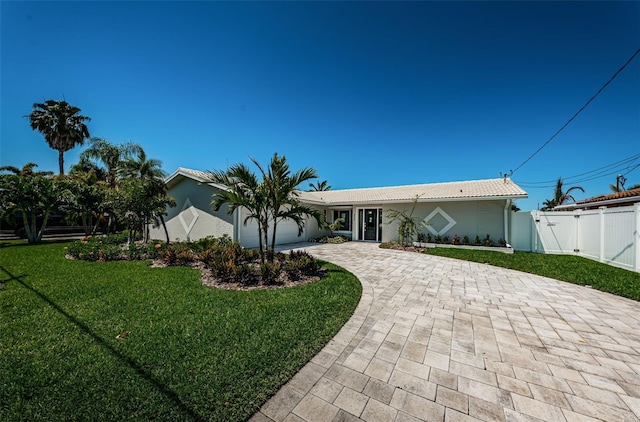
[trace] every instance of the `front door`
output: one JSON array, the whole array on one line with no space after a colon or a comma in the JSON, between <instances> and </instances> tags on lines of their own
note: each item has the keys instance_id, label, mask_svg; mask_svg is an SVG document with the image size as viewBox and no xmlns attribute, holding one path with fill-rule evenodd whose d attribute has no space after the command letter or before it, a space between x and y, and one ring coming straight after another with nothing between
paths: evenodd
<instances>
[{"instance_id":1,"label":"front door","mask_svg":"<svg viewBox=\"0 0 640 422\"><path fill-rule=\"evenodd\" d=\"M380 241L381 222L379 209L359 209L359 230L360 234L359 238L362 240L375 241Z\"/></svg>"}]
</instances>

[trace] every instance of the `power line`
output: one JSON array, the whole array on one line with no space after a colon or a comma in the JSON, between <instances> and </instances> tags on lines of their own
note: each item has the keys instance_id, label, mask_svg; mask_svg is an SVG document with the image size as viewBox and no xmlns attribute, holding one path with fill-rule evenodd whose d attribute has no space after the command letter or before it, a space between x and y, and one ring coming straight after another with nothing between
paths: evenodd
<instances>
[{"instance_id":1,"label":"power line","mask_svg":"<svg viewBox=\"0 0 640 422\"><path fill-rule=\"evenodd\" d=\"M563 181L569 182L573 179L577 179L585 176L615 167L621 171L624 169L628 168L631 163L640 158L640 153L634 155L604 166L585 172L563 178ZM535 181L537 182L526 181L518 182L518 184L527 185L550 184L554 184L558 181L557 180Z\"/></svg>"},{"instance_id":2,"label":"power line","mask_svg":"<svg viewBox=\"0 0 640 422\"><path fill-rule=\"evenodd\" d=\"M622 160L582 173L564 178L562 178L563 182L573 184L580 183L608 176L625 172L624 175L628 174L640 166L640 163L634 165L634 162L640 158L640 154L636 154ZM552 180L536 182L524 182L516 181L520 186L533 189L540 188L548 188L555 187L557 182L557 178L556 180Z\"/></svg>"},{"instance_id":3,"label":"power line","mask_svg":"<svg viewBox=\"0 0 640 422\"><path fill-rule=\"evenodd\" d=\"M640 47L626 62L623 66L619 68L611 78L588 100L573 116L540 147L523 162L513 170L510 171L509 176L511 176L542 150L546 146L563 130L597 97L624 69L640 52Z\"/></svg>"}]
</instances>

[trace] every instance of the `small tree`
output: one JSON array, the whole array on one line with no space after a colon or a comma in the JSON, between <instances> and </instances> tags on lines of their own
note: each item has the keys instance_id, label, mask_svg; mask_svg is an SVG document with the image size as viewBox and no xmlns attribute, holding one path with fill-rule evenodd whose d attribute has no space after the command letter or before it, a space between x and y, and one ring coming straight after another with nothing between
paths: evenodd
<instances>
[{"instance_id":1,"label":"small tree","mask_svg":"<svg viewBox=\"0 0 640 422\"><path fill-rule=\"evenodd\" d=\"M324 225L330 232L330 236L333 236L333 232L341 229L345 220L344 218L336 218L332 223L328 223Z\"/></svg>"},{"instance_id":2,"label":"small tree","mask_svg":"<svg viewBox=\"0 0 640 422\"><path fill-rule=\"evenodd\" d=\"M574 186L570 188L565 191L563 185L563 181L560 177L557 181L554 191L554 198L543 201L543 206L542 210L552 210L556 207L567 203L570 201L575 202L575 198L572 196L571 192L574 190L579 190L584 193L584 189L580 186Z\"/></svg>"},{"instance_id":3,"label":"small tree","mask_svg":"<svg viewBox=\"0 0 640 422\"><path fill-rule=\"evenodd\" d=\"M150 222L162 215L166 215L166 210L167 206L176 206L175 202L172 198L162 195L158 195L152 182L146 180L133 178L128 178L121 181L121 189L114 192L114 206L120 221L124 222L129 232L128 242L131 243L135 238L136 233L140 233L145 243L149 241L149 234L148 227Z\"/></svg>"},{"instance_id":4,"label":"small tree","mask_svg":"<svg viewBox=\"0 0 640 422\"><path fill-rule=\"evenodd\" d=\"M398 237L401 244L406 246L411 244L417 235L426 225L420 218L413 216L419 196L416 196L412 202L412 206L409 212L405 211L400 211L391 209L387 211L386 216L389 220L386 224L390 224L395 221L398 221Z\"/></svg>"},{"instance_id":5,"label":"small tree","mask_svg":"<svg viewBox=\"0 0 640 422\"><path fill-rule=\"evenodd\" d=\"M65 189L65 185L56 179L50 176L50 172L34 172L32 168L38 166L33 163L29 163L21 170L11 167L1 167L0 171L11 173L0 175L0 217L6 219L15 221L16 216L20 216L29 243L40 243L47 225L50 214L64 203L71 200L71 193ZM39 226L38 219L42 219Z\"/></svg>"}]
</instances>

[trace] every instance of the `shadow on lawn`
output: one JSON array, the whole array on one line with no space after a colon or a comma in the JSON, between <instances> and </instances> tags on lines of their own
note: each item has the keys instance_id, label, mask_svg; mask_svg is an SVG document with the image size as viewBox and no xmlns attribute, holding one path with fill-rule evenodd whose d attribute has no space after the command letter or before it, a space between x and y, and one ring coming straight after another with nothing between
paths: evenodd
<instances>
[{"instance_id":1,"label":"shadow on lawn","mask_svg":"<svg viewBox=\"0 0 640 422\"><path fill-rule=\"evenodd\" d=\"M205 421L202 417L196 413L185 404L176 393L168 388L150 374L140 365L132 359L124 355L115 349L107 342L103 338L99 336L87 325L68 313L45 295L22 280L28 275L22 275L16 276L0 265L0 271L5 273L10 277L5 279L0 279L0 285L9 281L15 280L23 286L34 293L58 312L94 339L100 345L105 348L117 358L131 367L136 373L149 382L184 412L196 421Z\"/></svg>"}]
</instances>

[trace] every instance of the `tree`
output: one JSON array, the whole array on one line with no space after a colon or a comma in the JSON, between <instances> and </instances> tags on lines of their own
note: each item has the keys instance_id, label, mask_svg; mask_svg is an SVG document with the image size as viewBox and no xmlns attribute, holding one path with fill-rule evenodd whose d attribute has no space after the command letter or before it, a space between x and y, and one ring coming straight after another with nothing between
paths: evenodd
<instances>
[{"instance_id":1,"label":"tree","mask_svg":"<svg viewBox=\"0 0 640 422\"><path fill-rule=\"evenodd\" d=\"M65 190L65 185L60 183L58 179L51 177L50 172L36 172L32 169L38 165L34 163L29 163L21 169L9 166L0 168L1 172L9 172L9 174L0 174L0 218L16 221L16 217L20 217L29 243L39 243L45 231L50 214L65 202L71 200L71 193Z\"/></svg>"},{"instance_id":2,"label":"tree","mask_svg":"<svg viewBox=\"0 0 640 422\"><path fill-rule=\"evenodd\" d=\"M264 183L266 184L269 197L268 206L273 225L272 238L270 250L271 256L275 249L277 226L280 221L291 220L296 223L298 230L298 237L304 232L305 217L313 217L317 221L319 226L324 226L324 215L317 209L308 206L299 201L299 195L298 186L311 179L317 178L315 168L304 168L292 174L291 173L285 156L279 156L276 152L272 158L266 173L258 163L252 159L261 171Z\"/></svg>"},{"instance_id":3,"label":"tree","mask_svg":"<svg viewBox=\"0 0 640 422\"><path fill-rule=\"evenodd\" d=\"M94 137L90 141L90 146L80 154L81 163L88 163L102 164L104 167L103 171L106 177L105 181L108 183L111 188L116 188L121 171L122 163L142 151L142 147L137 144L129 142L120 145L112 143L102 138Z\"/></svg>"},{"instance_id":4,"label":"tree","mask_svg":"<svg viewBox=\"0 0 640 422\"><path fill-rule=\"evenodd\" d=\"M267 194L264 183L260 182L255 174L245 164L234 164L226 171L209 171L209 180L224 187L213 194L211 204L214 211L219 211L222 206L227 204L227 214L232 214L241 207L247 213L242 224L246 225L250 220L255 220L258 226L259 249L261 260L264 264L269 224L269 219L267 203Z\"/></svg>"},{"instance_id":5,"label":"tree","mask_svg":"<svg viewBox=\"0 0 640 422\"><path fill-rule=\"evenodd\" d=\"M563 186L563 182L561 178L559 178L556 184L554 191L554 198L543 201L543 206L542 210L551 210L556 207L565 204L570 201L575 202L575 198L571 194L572 191L577 190L584 192L584 189L580 186L574 186L570 188L565 191Z\"/></svg>"},{"instance_id":6,"label":"tree","mask_svg":"<svg viewBox=\"0 0 640 422\"><path fill-rule=\"evenodd\" d=\"M78 172L72 172L67 177L60 180L60 182L66 184L66 188L72 195L71 200L67 202L61 211L65 212L66 218L73 221L81 220L85 235L94 235L96 232L104 214L108 210L104 207L107 203L106 199L109 188L105 182L99 180L95 172L92 168L88 173Z\"/></svg>"},{"instance_id":7,"label":"tree","mask_svg":"<svg viewBox=\"0 0 640 422\"><path fill-rule=\"evenodd\" d=\"M324 223L324 216L320 211L307 206L298 200L299 193L297 187L304 182L317 177L314 168L305 168L292 174L284 156L279 156L275 153L266 171L255 159L249 158L259 168L262 180L244 164L237 164L230 167L226 172L220 171L209 172L211 182L222 185L224 189L219 190L212 198L212 207L217 212L224 204L228 205L227 213L232 214L237 208L242 208L247 212L247 216L242 223L246 225L248 221L254 220L258 223L260 256L264 263L266 254L273 260L277 231L278 222L289 219L295 222L298 228L298 235L302 234L304 228L305 216L310 216L316 219L321 227ZM269 246L268 234L271 228L272 232L271 246Z\"/></svg>"},{"instance_id":8,"label":"tree","mask_svg":"<svg viewBox=\"0 0 640 422\"><path fill-rule=\"evenodd\" d=\"M310 190L308 191L327 191L331 189L331 187L326 180L322 180L324 181L318 181L314 184L313 182L309 184Z\"/></svg>"},{"instance_id":9,"label":"tree","mask_svg":"<svg viewBox=\"0 0 640 422\"><path fill-rule=\"evenodd\" d=\"M90 118L79 114L81 109L71 105L65 101L46 100L44 103L33 103L34 110L28 115L24 117L29 117L31 129L41 132L44 136L46 141L51 148L58 151L59 173L64 175L64 153L78 145L82 145L85 139L89 137L89 132L85 123L91 120Z\"/></svg>"},{"instance_id":10,"label":"tree","mask_svg":"<svg viewBox=\"0 0 640 422\"><path fill-rule=\"evenodd\" d=\"M417 196L413 199L410 211L388 210L386 216L389 220L386 224L390 224L395 221L398 221L398 234L399 242L403 245L410 245L415 237L426 224L418 217L413 217L413 215L419 196Z\"/></svg>"},{"instance_id":11,"label":"tree","mask_svg":"<svg viewBox=\"0 0 640 422\"><path fill-rule=\"evenodd\" d=\"M166 210L167 206L176 206L175 201L171 198L165 195L161 195L157 194L156 187L152 182L138 178L129 178L123 179L119 190L112 190L114 208L119 217L119 221L124 222L129 232L129 237L128 241L132 242L137 232L141 233L146 244L149 240L148 229L150 222L162 215L166 215Z\"/></svg>"},{"instance_id":12,"label":"tree","mask_svg":"<svg viewBox=\"0 0 640 422\"><path fill-rule=\"evenodd\" d=\"M147 181L150 185L151 192L154 196L165 197L167 193L164 180L166 173L161 169L162 161L155 159L148 159L144 150L140 147L136 152L136 157L130 157L121 163L120 171L121 177L130 178L135 178ZM156 224L159 222L163 227L165 234L167 243L171 243L167 227L164 218L164 214L158 214Z\"/></svg>"}]
</instances>

